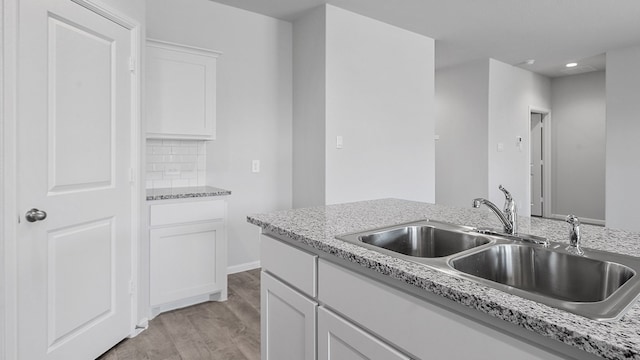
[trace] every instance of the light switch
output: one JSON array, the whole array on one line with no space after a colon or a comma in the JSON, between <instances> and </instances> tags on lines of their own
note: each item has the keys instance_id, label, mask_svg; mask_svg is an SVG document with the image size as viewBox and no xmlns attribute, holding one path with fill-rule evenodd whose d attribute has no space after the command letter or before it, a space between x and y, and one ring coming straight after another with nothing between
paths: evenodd
<instances>
[{"instance_id":1,"label":"light switch","mask_svg":"<svg viewBox=\"0 0 640 360\"><path fill-rule=\"evenodd\" d=\"M252 172L255 173L259 173L260 171L260 161L258 160L253 160L252 163Z\"/></svg>"},{"instance_id":2,"label":"light switch","mask_svg":"<svg viewBox=\"0 0 640 360\"><path fill-rule=\"evenodd\" d=\"M504 151L504 144L502 143L497 143L497 151L500 152Z\"/></svg>"},{"instance_id":3,"label":"light switch","mask_svg":"<svg viewBox=\"0 0 640 360\"><path fill-rule=\"evenodd\" d=\"M336 148L338 149L342 149L343 147L343 136L338 135L336 138Z\"/></svg>"},{"instance_id":4,"label":"light switch","mask_svg":"<svg viewBox=\"0 0 640 360\"><path fill-rule=\"evenodd\" d=\"M521 153L523 150L523 137L521 136L516 136L516 146Z\"/></svg>"}]
</instances>

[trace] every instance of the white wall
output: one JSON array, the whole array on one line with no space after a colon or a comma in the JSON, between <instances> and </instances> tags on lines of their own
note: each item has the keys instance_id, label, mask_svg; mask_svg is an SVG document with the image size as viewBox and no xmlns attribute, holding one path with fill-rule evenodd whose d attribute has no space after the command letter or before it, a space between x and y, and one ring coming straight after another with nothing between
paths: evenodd
<instances>
[{"instance_id":1,"label":"white wall","mask_svg":"<svg viewBox=\"0 0 640 360\"><path fill-rule=\"evenodd\" d=\"M440 137L436 142L436 203L453 206L469 207L473 198L488 196L488 122L489 60L485 59L454 67L437 70L435 78L436 112L435 133Z\"/></svg>"},{"instance_id":2,"label":"white wall","mask_svg":"<svg viewBox=\"0 0 640 360\"><path fill-rule=\"evenodd\" d=\"M326 41L325 30L326 16L325 7L317 7L306 14L293 23L293 98L293 157L293 208L322 205L325 203L325 123L326 112L325 108L326 78L325 48Z\"/></svg>"},{"instance_id":3,"label":"white wall","mask_svg":"<svg viewBox=\"0 0 640 360\"><path fill-rule=\"evenodd\" d=\"M519 214L526 216L530 215L530 185L529 146L530 129L529 108L550 109L550 79L493 59L488 59L446 69L439 70L436 78L438 109L437 134L441 136L437 143L437 203L466 207L474 197L485 197L501 207L504 202L504 195L497 188L501 184L511 192L518 206ZM516 139L519 135L523 140L519 148ZM497 151L498 142L503 144L503 151Z\"/></svg>"},{"instance_id":4,"label":"white wall","mask_svg":"<svg viewBox=\"0 0 640 360\"><path fill-rule=\"evenodd\" d=\"M605 71L575 75L556 78L551 80L552 140L552 214L559 215L576 214L578 217L605 221L605 126L606 112Z\"/></svg>"},{"instance_id":5,"label":"white wall","mask_svg":"<svg viewBox=\"0 0 640 360\"><path fill-rule=\"evenodd\" d=\"M435 201L434 97L434 40L333 6L327 5L326 10L326 200L328 204L388 197L392 197L431 202ZM344 138L344 149L336 149L336 138L339 134Z\"/></svg>"},{"instance_id":6,"label":"white wall","mask_svg":"<svg viewBox=\"0 0 640 360\"><path fill-rule=\"evenodd\" d=\"M207 144L207 184L232 190L232 194L228 199L228 263L231 268L251 264L259 260L258 228L246 222L246 216L251 213L263 212L291 208L292 170L291 165L292 109L292 27L290 23L206 0L147 0L147 37L215 50L223 53L217 62L217 139ZM261 161L261 173L251 173L251 163L255 159Z\"/></svg>"},{"instance_id":7,"label":"white wall","mask_svg":"<svg viewBox=\"0 0 640 360\"><path fill-rule=\"evenodd\" d=\"M537 108L547 109L551 108L550 99L550 79L546 77L501 62L490 58L489 97L489 134L488 147L489 151L488 162L488 183L489 199L500 206L504 201L504 197L497 187L501 184L511 192L518 205L519 215L530 216L530 168L529 159L530 145L529 138L530 129L529 106ZM516 136L520 136L524 139L520 149L517 145ZM504 150L500 152L496 149L498 143L504 144Z\"/></svg>"},{"instance_id":8,"label":"white wall","mask_svg":"<svg viewBox=\"0 0 640 360\"><path fill-rule=\"evenodd\" d=\"M606 89L606 219L606 226L635 231L640 231L640 222L638 218L640 211L640 168L639 164L640 144L638 140L640 133L640 118L638 107L640 100L640 45L607 52Z\"/></svg>"}]
</instances>

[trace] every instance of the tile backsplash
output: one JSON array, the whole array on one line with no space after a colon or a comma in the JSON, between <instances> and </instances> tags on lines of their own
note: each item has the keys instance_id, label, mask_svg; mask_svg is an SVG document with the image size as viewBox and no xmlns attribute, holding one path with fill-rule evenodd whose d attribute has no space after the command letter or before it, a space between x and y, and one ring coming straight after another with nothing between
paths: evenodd
<instances>
[{"instance_id":1,"label":"tile backsplash","mask_svg":"<svg viewBox=\"0 0 640 360\"><path fill-rule=\"evenodd\" d=\"M206 182L206 142L202 140L169 140L147 139L146 144L146 188L150 189L195 186L204 186Z\"/></svg>"}]
</instances>

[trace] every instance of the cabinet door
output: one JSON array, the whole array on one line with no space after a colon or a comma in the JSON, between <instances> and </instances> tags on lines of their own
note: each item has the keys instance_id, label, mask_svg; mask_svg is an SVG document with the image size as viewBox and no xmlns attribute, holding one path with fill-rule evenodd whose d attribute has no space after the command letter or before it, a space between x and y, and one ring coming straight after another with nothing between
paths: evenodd
<instances>
[{"instance_id":1,"label":"cabinet door","mask_svg":"<svg viewBox=\"0 0 640 360\"><path fill-rule=\"evenodd\" d=\"M261 360L268 360L297 359L304 360L316 360L316 313L317 303L309 299L263 271L261 277Z\"/></svg>"},{"instance_id":2,"label":"cabinet door","mask_svg":"<svg viewBox=\"0 0 640 360\"><path fill-rule=\"evenodd\" d=\"M321 306L318 310L318 360L361 360L365 359L372 360L398 360L402 359L407 360L410 358L394 349L385 343Z\"/></svg>"},{"instance_id":3,"label":"cabinet door","mask_svg":"<svg viewBox=\"0 0 640 360\"><path fill-rule=\"evenodd\" d=\"M147 138L154 138L193 139L210 140L215 139L216 94L216 58L219 54L215 52L168 43L148 40L147 47L146 87L147 91Z\"/></svg>"},{"instance_id":4,"label":"cabinet door","mask_svg":"<svg viewBox=\"0 0 640 360\"><path fill-rule=\"evenodd\" d=\"M226 286L226 246L224 232L224 223L220 221L160 228L150 230L150 304L154 306L199 295L212 293L223 290Z\"/></svg>"}]
</instances>

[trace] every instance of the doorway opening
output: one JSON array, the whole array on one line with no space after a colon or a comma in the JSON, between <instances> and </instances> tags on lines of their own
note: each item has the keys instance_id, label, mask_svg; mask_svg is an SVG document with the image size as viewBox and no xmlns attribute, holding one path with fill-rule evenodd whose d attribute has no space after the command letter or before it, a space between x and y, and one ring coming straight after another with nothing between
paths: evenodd
<instances>
[{"instance_id":1,"label":"doorway opening","mask_svg":"<svg viewBox=\"0 0 640 360\"><path fill-rule=\"evenodd\" d=\"M551 190L550 181L551 177L550 154L550 146L551 142L550 135L550 111L545 109L541 109L529 108L530 136L529 163L530 167L530 212L531 216L542 217L548 217L550 214Z\"/></svg>"}]
</instances>

